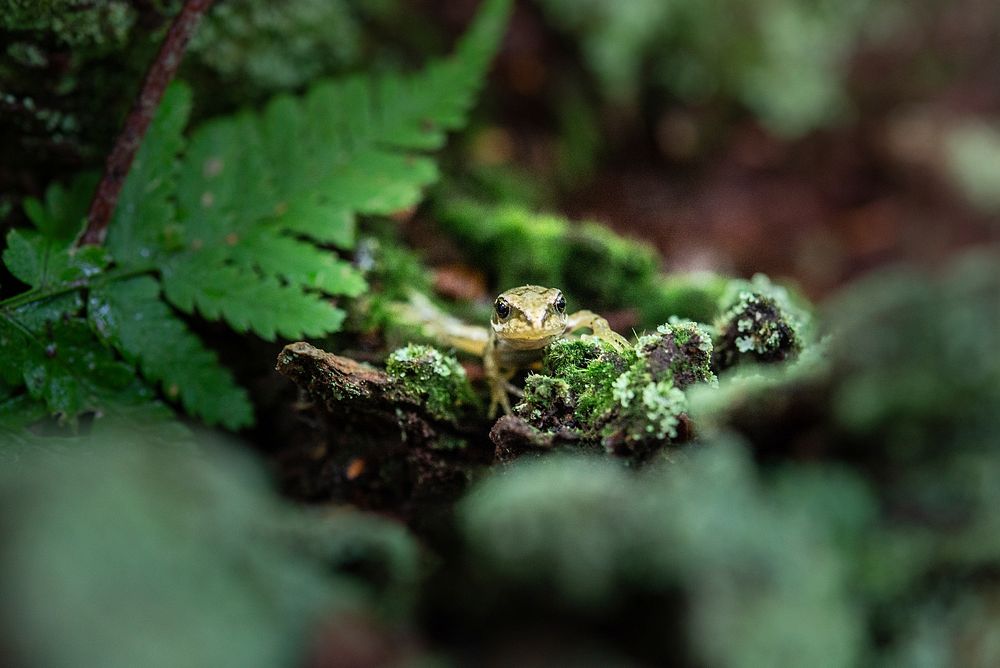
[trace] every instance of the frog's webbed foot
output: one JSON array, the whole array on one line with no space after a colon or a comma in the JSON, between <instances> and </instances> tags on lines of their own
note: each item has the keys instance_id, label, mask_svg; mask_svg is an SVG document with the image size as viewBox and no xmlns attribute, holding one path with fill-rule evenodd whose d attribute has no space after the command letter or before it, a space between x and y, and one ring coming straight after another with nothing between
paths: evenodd
<instances>
[{"instance_id":1,"label":"frog's webbed foot","mask_svg":"<svg viewBox=\"0 0 1000 668\"><path fill-rule=\"evenodd\" d=\"M627 339L613 330L606 319L588 310L572 313L568 318L567 334L576 330L588 328L592 331L592 335L608 343L619 352L626 350L631 345Z\"/></svg>"}]
</instances>

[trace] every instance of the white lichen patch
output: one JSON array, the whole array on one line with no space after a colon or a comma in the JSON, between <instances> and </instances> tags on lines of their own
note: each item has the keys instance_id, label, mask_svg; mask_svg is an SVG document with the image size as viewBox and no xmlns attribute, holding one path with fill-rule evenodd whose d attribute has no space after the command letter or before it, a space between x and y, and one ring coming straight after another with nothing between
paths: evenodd
<instances>
[{"instance_id":1,"label":"white lichen patch","mask_svg":"<svg viewBox=\"0 0 1000 668\"><path fill-rule=\"evenodd\" d=\"M668 381L647 384L642 393L642 401L647 417L646 431L660 439L676 437L681 415L687 409L687 401L684 393Z\"/></svg>"},{"instance_id":2,"label":"white lichen patch","mask_svg":"<svg viewBox=\"0 0 1000 668\"><path fill-rule=\"evenodd\" d=\"M433 374L443 378L454 376L465 378L466 374L464 369L453 357L447 356L436 349L425 345L410 344L392 352L389 357L390 361L402 364L411 363L418 363L422 365Z\"/></svg>"}]
</instances>

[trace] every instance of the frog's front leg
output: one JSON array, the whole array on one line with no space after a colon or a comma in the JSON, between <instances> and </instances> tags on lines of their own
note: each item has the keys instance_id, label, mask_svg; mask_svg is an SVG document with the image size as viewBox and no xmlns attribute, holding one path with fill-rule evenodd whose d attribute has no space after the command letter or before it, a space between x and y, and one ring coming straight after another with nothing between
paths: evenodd
<instances>
[{"instance_id":1,"label":"frog's front leg","mask_svg":"<svg viewBox=\"0 0 1000 668\"><path fill-rule=\"evenodd\" d=\"M495 416L498 405L502 407L505 414L510 415L512 411L508 396L509 381L516 371L502 371L499 364L496 346L496 336L491 332L484 352L483 363L486 378L489 384L490 394L490 402L488 410L488 418L491 419Z\"/></svg>"},{"instance_id":2,"label":"frog's front leg","mask_svg":"<svg viewBox=\"0 0 1000 668\"><path fill-rule=\"evenodd\" d=\"M620 352L626 350L630 345L627 339L613 330L606 319L588 310L580 310L568 316L566 333L570 334L579 329L589 328L597 338L607 342Z\"/></svg>"}]
</instances>

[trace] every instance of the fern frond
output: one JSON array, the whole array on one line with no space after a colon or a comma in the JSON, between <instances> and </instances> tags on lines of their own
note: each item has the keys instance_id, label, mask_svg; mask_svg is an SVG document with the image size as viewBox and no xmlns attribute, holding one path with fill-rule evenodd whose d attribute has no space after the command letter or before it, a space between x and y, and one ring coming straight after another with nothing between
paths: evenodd
<instances>
[{"instance_id":1,"label":"fern frond","mask_svg":"<svg viewBox=\"0 0 1000 668\"><path fill-rule=\"evenodd\" d=\"M190 89L185 86L169 86L141 146L134 159L109 227L106 245L119 264L144 264L159 251L167 229L176 218L175 205L173 200L177 168L176 157L186 144L183 135L193 101Z\"/></svg>"},{"instance_id":2,"label":"fern frond","mask_svg":"<svg viewBox=\"0 0 1000 668\"><path fill-rule=\"evenodd\" d=\"M185 138L192 93L181 83L169 87L127 177L103 248L73 248L94 181L78 180L71 189L50 188L45 203L28 199L24 208L36 229L11 231L3 259L9 271L31 289L0 302L0 382L15 388L3 400L20 394L71 420L84 411L106 412L122 406L154 405L151 390L137 377L136 368L204 422L235 428L251 423L248 396L170 308L226 322L237 332L253 332L266 339L321 336L339 330L346 313L334 301L359 295L366 287L361 273L333 250L353 248L356 215L393 213L417 204L425 187L439 177L436 164L425 152L441 147L448 131L462 126L500 38L511 0L488 0L452 56L411 75L357 76L317 84L301 97L279 96L260 113L247 112L205 123Z\"/></svg>"},{"instance_id":3,"label":"fern frond","mask_svg":"<svg viewBox=\"0 0 1000 668\"><path fill-rule=\"evenodd\" d=\"M121 399L129 395L151 400L151 394L136 382L133 368L116 359L112 353L96 343L85 321L79 318L62 319L51 323L41 331L31 331L6 314L0 322L0 339L7 345L13 345L14 356L4 362L12 367L19 366L23 382L29 396L44 403L50 412L71 420L81 413L89 411L100 412L110 399Z\"/></svg>"},{"instance_id":4,"label":"fern frond","mask_svg":"<svg viewBox=\"0 0 1000 668\"><path fill-rule=\"evenodd\" d=\"M218 262L224 257L216 253L214 266L211 253L206 252L196 256L187 255L176 258L163 270L163 287L167 299L181 310L190 313L197 312L209 320L223 319L237 332L253 331L266 340L274 340L278 334L288 338L303 336L321 336L339 328L344 318L344 312L298 286L283 284L273 277L263 277L234 265Z\"/></svg>"},{"instance_id":5,"label":"fern frond","mask_svg":"<svg viewBox=\"0 0 1000 668\"><path fill-rule=\"evenodd\" d=\"M164 394L171 399L179 399L187 412L200 418L210 425L220 424L233 430L252 423L252 408L245 390L237 385L229 371L220 365L216 355L204 347L200 342L160 299L160 285L151 277L137 277L107 284L91 291L88 302L88 315L92 325L102 338L116 348L126 360L137 364L147 378L162 383Z\"/></svg>"}]
</instances>

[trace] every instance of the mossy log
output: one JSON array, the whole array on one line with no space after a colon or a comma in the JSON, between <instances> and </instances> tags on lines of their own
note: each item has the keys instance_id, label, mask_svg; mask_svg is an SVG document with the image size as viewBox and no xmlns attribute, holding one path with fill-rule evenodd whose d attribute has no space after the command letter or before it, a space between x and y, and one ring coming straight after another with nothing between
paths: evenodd
<instances>
[{"instance_id":1,"label":"mossy log","mask_svg":"<svg viewBox=\"0 0 1000 668\"><path fill-rule=\"evenodd\" d=\"M408 515L425 502L448 501L463 491L474 470L492 462L493 448L484 437L487 430L477 412L462 401L463 388L468 385L463 373L446 379L457 392L450 411L443 410L440 396L428 397L427 390L444 390L441 370L448 369L451 359L423 346L403 361L394 358L393 368L406 364L405 372L393 374L346 357L324 351L302 341L287 345L278 356L276 370L296 383L310 400L302 405L303 420L314 438L297 441L281 452L288 491L297 497L318 500L346 500L357 505ZM428 371L422 382L414 382L414 368Z\"/></svg>"}]
</instances>

